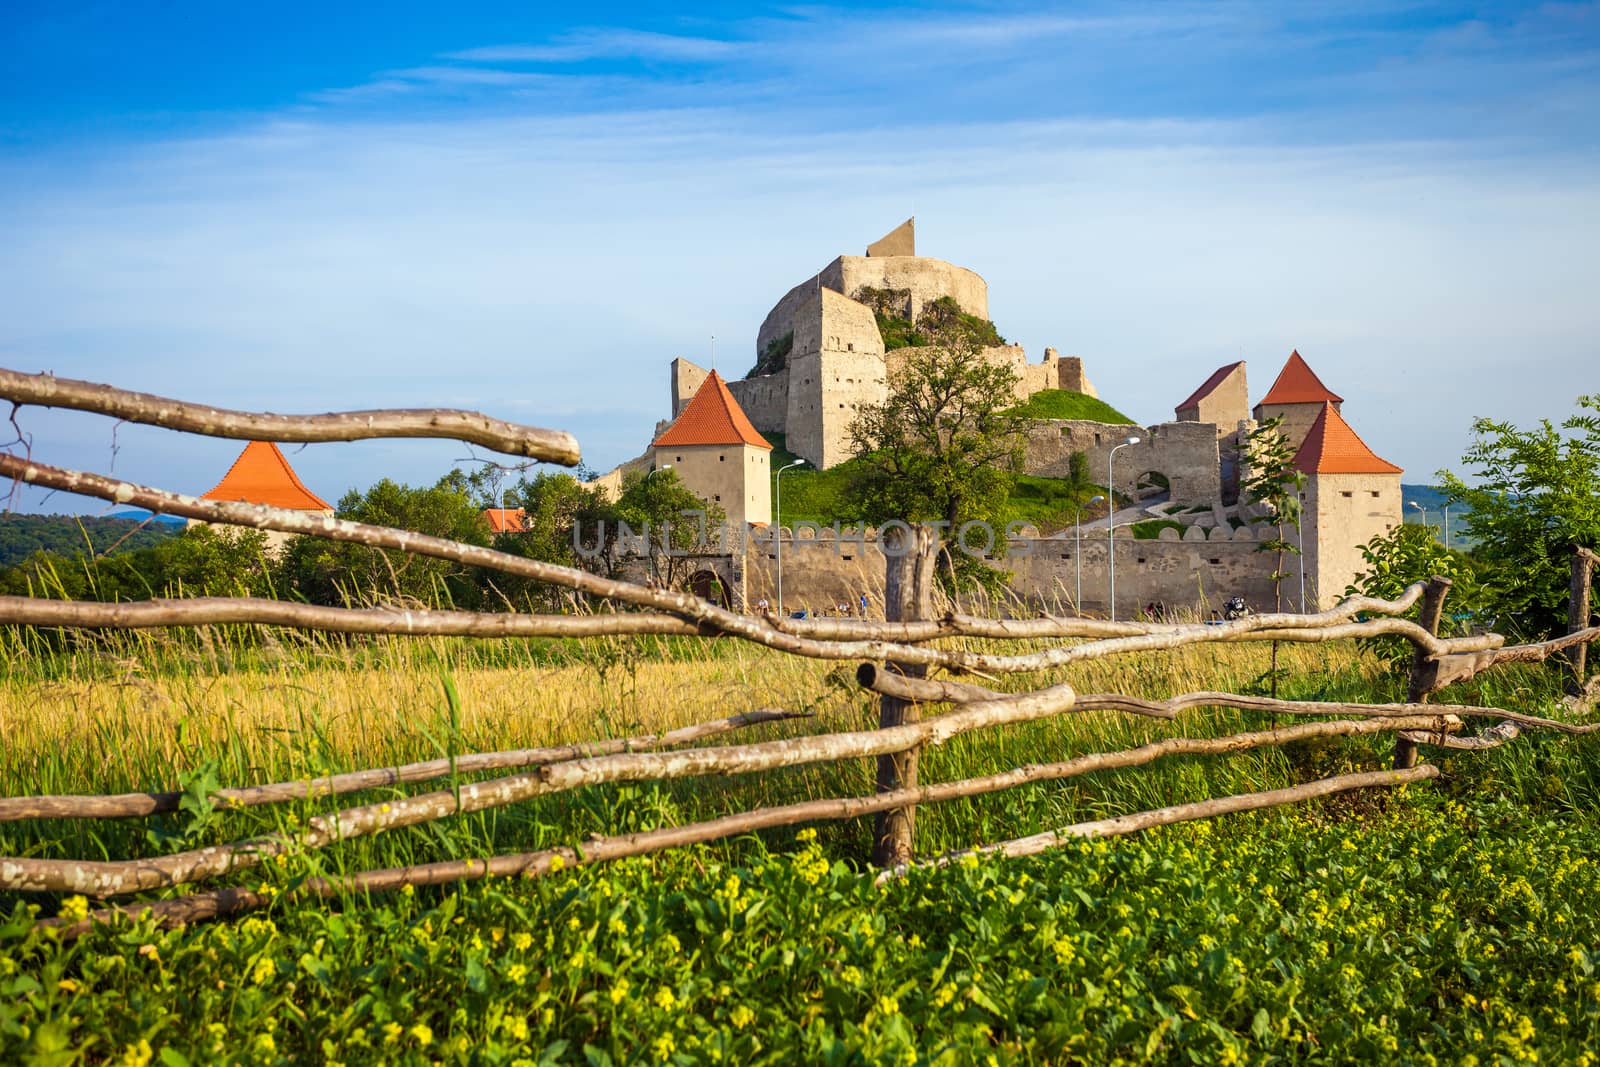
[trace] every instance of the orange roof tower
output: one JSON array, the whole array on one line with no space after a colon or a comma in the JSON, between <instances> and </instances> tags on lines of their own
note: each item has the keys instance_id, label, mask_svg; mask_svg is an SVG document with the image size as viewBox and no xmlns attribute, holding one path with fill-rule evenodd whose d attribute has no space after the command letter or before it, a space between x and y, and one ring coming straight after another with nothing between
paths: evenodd
<instances>
[{"instance_id":1,"label":"orange roof tower","mask_svg":"<svg viewBox=\"0 0 1600 1067\"><path fill-rule=\"evenodd\" d=\"M1294 350L1267 394L1260 400L1260 405L1312 404L1329 402L1337 404L1343 402L1343 398L1334 393L1325 386L1298 352Z\"/></svg>"},{"instance_id":2,"label":"orange roof tower","mask_svg":"<svg viewBox=\"0 0 1600 1067\"><path fill-rule=\"evenodd\" d=\"M1404 469L1378 457L1345 421L1331 402L1325 402L1322 410L1308 432L1292 462L1294 468L1308 474L1400 474Z\"/></svg>"},{"instance_id":3,"label":"orange roof tower","mask_svg":"<svg viewBox=\"0 0 1600 1067\"><path fill-rule=\"evenodd\" d=\"M717 372L713 370L672 425L653 441L651 445L660 447L706 445L746 445L770 451L772 447L756 430Z\"/></svg>"},{"instance_id":4,"label":"orange roof tower","mask_svg":"<svg viewBox=\"0 0 1600 1067\"><path fill-rule=\"evenodd\" d=\"M275 443L254 441L248 444L218 484L202 495L201 499L245 502L295 510L318 511L333 511L333 507L310 491L300 480L279 448Z\"/></svg>"}]
</instances>

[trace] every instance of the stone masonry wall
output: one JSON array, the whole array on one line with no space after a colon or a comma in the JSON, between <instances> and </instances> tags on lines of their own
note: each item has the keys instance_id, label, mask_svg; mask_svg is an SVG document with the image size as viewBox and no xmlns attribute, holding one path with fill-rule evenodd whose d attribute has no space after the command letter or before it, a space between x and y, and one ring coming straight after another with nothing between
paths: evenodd
<instances>
[{"instance_id":1,"label":"stone masonry wall","mask_svg":"<svg viewBox=\"0 0 1600 1067\"><path fill-rule=\"evenodd\" d=\"M1254 411L1256 422L1263 423L1275 417L1281 417L1283 421L1280 430L1292 451L1297 450L1303 442L1316 418L1321 414L1323 404L1305 404L1257 405Z\"/></svg>"},{"instance_id":2,"label":"stone masonry wall","mask_svg":"<svg viewBox=\"0 0 1600 1067\"><path fill-rule=\"evenodd\" d=\"M1305 553L1307 574L1319 576L1314 588L1308 589L1308 599L1326 608L1341 598L1346 587L1367 568L1359 547L1402 521L1402 503L1399 474L1319 474L1307 479L1304 500Z\"/></svg>"},{"instance_id":3,"label":"stone masonry wall","mask_svg":"<svg viewBox=\"0 0 1600 1067\"><path fill-rule=\"evenodd\" d=\"M884 352L875 319L868 308L827 288L812 294L795 315L794 347L790 357L786 418L788 450L823 469L849 459L849 427L861 405L882 403L887 397Z\"/></svg>"},{"instance_id":4,"label":"stone masonry wall","mask_svg":"<svg viewBox=\"0 0 1600 1067\"><path fill-rule=\"evenodd\" d=\"M789 370L785 369L774 374L748 379L731 380L727 382L730 392L757 430L765 434L785 434L787 430Z\"/></svg>"},{"instance_id":5,"label":"stone masonry wall","mask_svg":"<svg viewBox=\"0 0 1600 1067\"><path fill-rule=\"evenodd\" d=\"M672 418L676 419L692 399L709 375L708 370L680 357L672 361L669 372L672 407Z\"/></svg>"},{"instance_id":6,"label":"stone masonry wall","mask_svg":"<svg viewBox=\"0 0 1600 1067\"><path fill-rule=\"evenodd\" d=\"M905 289L910 293L912 318L916 318L925 303L943 296L952 296L963 310L988 319L987 285L976 273L940 260L923 257L867 257L841 256L824 267L818 274L794 287L769 311L758 332L755 348L757 357L771 343L793 330L797 341L801 325L795 321L797 313L823 288L848 297L864 287Z\"/></svg>"},{"instance_id":7,"label":"stone masonry wall","mask_svg":"<svg viewBox=\"0 0 1600 1067\"><path fill-rule=\"evenodd\" d=\"M1114 472L1117 492L1133 496L1142 475L1153 471L1167 476L1173 500L1200 504L1213 502L1220 494L1220 463L1215 429L1208 423L1166 423L1147 428L1133 425L1106 424L1084 420L1037 420L1029 425L1025 449L1024 472L1047 477L1068 477L1071 453L1082 452L1088 457L1091 479L1100 484L1105 480L1109 453L1131 435L1140 437L1140 443L1122 448L1116 454Z\"/></svg>"},{"instance_id":8,"label":"stone masonry wall","mask_svg":"<svg viewBox=\"0 0 1600 1067\"><path fill-rule=\"evenodd\" d=\"M1275 555L1257 551L1258 542L1271 534L1268 530L1212 531L1210 540L1200 528L1191 528L1184 539L1168 529L1159 540L1137 540L1122 529L1115 540L1118 615L1125 618L1154 601L1170 609L1218 610L1230 596L1243 595L1256 611L1270 610L1274 602L1271 578ZM805 608L833 613L841 602L856 611L861 593L867 592L873 614L881 616L885 559L872 535L835 537L830 529L818 535L803 526L792 541L786 534L782 547L784 608L791 612ZM1031 609L1071 609L1079 582L1077 541L1070 533L1053 538L1019 538L1008 542L1009 554L992 565L1012 573L1011 591ZM1106 612L1109 574L1106 531L1084 530L1081 579L1084 610L1101 614ZM777 553L770 538L749 541L745 556L746 599L752 606L765 596L776 608ZM1292 607L1292 579L1285 582L1286 606Z\"/></svg>"},{"instance_id":9,"label":"stone masonry wall","mask_svg":"<svg viewBox=\"0 0 1600 1067\"><path fill-rule=\"evenodd\" d=\"M1177 410L1177 418L1181 421L1210 423L1216 426L1219 438L1235 433L1239 423L1250 418L1245 364L1241 363L1193 407Z\"/></svg>"}]
</instances>

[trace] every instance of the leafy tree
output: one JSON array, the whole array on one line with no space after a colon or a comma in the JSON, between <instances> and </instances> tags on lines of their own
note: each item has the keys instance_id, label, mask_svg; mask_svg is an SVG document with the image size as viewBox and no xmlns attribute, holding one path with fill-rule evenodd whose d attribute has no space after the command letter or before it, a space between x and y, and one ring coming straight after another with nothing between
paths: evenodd
<instances>
[{"instance_id":1,"label":"leafy tree","mask_svg":"<svg viewBox=\"0 0 1600 1067\"><path fill-rule=\"evenodd\" d=\"M1290 575L1284 568L1287 555L1300 555L1300 546L1287 540L1287 528L1293 526L1298 532L1301 522L1301 493L1305 484L1305 475L1291 466L1295 453L1281 433L1282 418L1272 418L1261 424L1248 435L1246 447L1250 458L1249 469L1244 485L1246 500L1269 509L1276 527L1276 537L1260 542L1255 551L1276 553L1275 570L1270 576L1274 583L1276 612L1282 610L1282 580Z\"/></svg>"},{"instance_id":2,"label":"leafy tree","mask_svg":"<svg viewBox=\"0 0 1600 1067\"><path fill-rule=\"evenodd\" d=\"M100 555L151 547L178 535L183 528L155 519L141 521L108 517L64 515L0 514L0 567L15 565L42 551L58 556L69 557L81 552Z\"/></svg>"},{"instance_id":3,"label":"leafy tree","mask_svg":"<svg viewBox=\"0 0 1600 1067\"><path fill-rule=\"evenodd\" d=\"M586 485L572 474L539 472L531 479L523 478L505 493L506 507L524 509L523 531L499 533L493 542L496 549L532 559L611 574L615 563L614 556L603 552L592 556L574 546L595 547L602 528L616 529L617 510L603 489ZM513 603L531 602L548 611L571 601L570 591L503 574L495 574L488 581L505 599Z\"/></svg>"},{"instance_id":4,"label":"leafy tree","mask_svg":"<svg viewBox=\"0 0 1600 1067\"><path fill-rule=\"evenodd\" d=\"M861 409L849 430L857 460L852 463L843 496L853 516L870 522L943 520L950 539L966 521L983 520L996 527L995 552L1004 552L1001 515L1021 464L1023 421L1013 412L1017 374L1008 366L989 363L980 356L989 336L967 316L936 301L926 307L917 328L931 343L910 349L890 380L887 401ZM979 561L949 550L941 554L940 576L953 587L958 577L988 585L1004 579Z\"/></svg>"},{"instance_id":5,"label":"leafy tree","mask_svg":"<svg viewBox=\"0 0 1600 1067\"><path fill-rule=\"evenodd\" d=\"M1437 576L1449 578L1453 583L1440 626L1441 635L1454 636L1470 631L1480 599L1476 570L1465 553L1446 548L1437 538L1433 526L1402 524L1372 539L1360 548L1366 568L1344 592L1345 597L1357 595L1394 600L1410 585ZM1409 666L1413 646L1399 638L1379 638L1369 643L1379 657L1394 667Z\"/></svg>"},{"instance_id":6,"label":"leafy tree","mask_svg":"<svg viewBox=\"0 0 1600 1067\"><path fill-rule=\"evenodd\" d=\"M1305 475L1291 466L1295 453L1281 433L1282 418L1273 418L1262 423L1248 435L1246 445L1250 465L1244 488L1247 501L1270 509L1276 525L1276 536L1258 544L1255 551L1276 553L1274 570L1270 576L1274 586L1274 611L1282 612L1282 582L1290 574L1285 569L1286 556L1301 554L1298 544L1287 541L1286 528L1291 525L1299 532L1301 521L1301 492L1305 483ZM1273 641L1269 674L1271 696L1276 699L1279 676L1278 659L1278 642Z\"/></svg>"},{"instance_id":7,"label":"leafy tree","mask_svg":"<svg viewBox=\"0 0 1600 1067\"><path fill-rule=\"evenodd\" d=\"M323 604L353 604L394 601L475 609L484 602L484 591L475 569L447 560L311 537L297 537L288 542L282 558L283 594ZM468 476L455 469L430 488L415 488L384 478L363 493L352 490L340 500L336 510L338 518L408 530L482 546L490 543L490 530Z\"/></svg>"},{"instance_id":8,"label":"leafy tree","mask_svg":"<svg viewBox=\"0 0 1600 1067\"><path fill-rule=\"evenodd\" d=\"M272 577L265 533L244 528L197 525L147 548L101 557L38 552L23 563L0 572L0 594L117 602L181 596L271 595Z\"/></svg>"},{"instance_id":9,"label":"leafy tree","mask_svg":"<svg viewBox=\"0 0 1600 1067\"><path fill-rule=\"evenodd\" d=\"M1499 626L1537 637L1565 630L1569 594L1571 546L1600 547L1600 395L1579 396L1578 411L1556 427L1547 418L1526 432L1507 422L1481 418L1473 422L1474 440L1462 460L1476 479L1471 485L1450 471L1439 472L1450 503L1464 502L1472 511L1466 520L1467 534L1476 542L1475 555L1481 563L1485 608L1502 616Z\"/></svg>"},{"instance_id":10,"label":"leafy tree","mask_svg":"<svg viewBox=\"0 0 1600 1067\"><path fill-rule=\"evenodd\" d=\"M637 536L650 532L645 547L653 578L664 586L675 587L686 577L690 562L683 554L705 550L708 543L716 542L727 517L724 509L697 496L679 478L675 470L660 469L646 474L636 474L625 477L623 490L615 506L615 516ZM701 512L702 518L689 513Z\"/></svg>"}]
</instances>

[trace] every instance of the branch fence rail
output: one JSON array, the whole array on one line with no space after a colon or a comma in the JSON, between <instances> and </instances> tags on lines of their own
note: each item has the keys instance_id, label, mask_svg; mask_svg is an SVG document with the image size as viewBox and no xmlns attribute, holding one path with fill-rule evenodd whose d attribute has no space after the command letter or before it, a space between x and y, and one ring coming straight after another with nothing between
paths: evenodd
<instances>
[{"instance_id":1,"label":"branch fence rail","mask_svg":"<svg viewBox=\"0 0 1600 1067\"><path fill-rule=\"evenodd\" d=\"M167 599L118 604L0 596L0 624L113 630L251 624L353 634L580 638L621 634L729 638L812 659L857 662L856 682L881 700L880 728L706 746L703 741L805 716L781 709L759 709L662 733L552 747L477 753L303 780L217 789L209 798L220 809L339 797L365 790L480 773L493 777L316 815L294 831L127 861L0 856L0 891L76 893L104 899L189 886L251 869L278 856L315 852L345 841L599 784L716 777L867 758L878 759L877 792L760 808L687 824L535 851L366 871L302 881L291 893L307 899L502 876L536 877L565 866L595 863L807 822L875 817L873 860L890 879L915 865L947 863L956 853L918 860L911 849L916 808L1099 771L1134 768L1176 755L1220 756L1319 738L1395 735L1394 769L1342 775L1073 825L972 850L1025 856L1080 837L1133 833L1150 827L1299 802L1348 790L1406 785L1438 776L1437 766L1417 761L1421 747L1481 751L1509 743L1530 729L1585 735L1600 729L1499 708L1432 702L1434 694L1502 664L1563 659L1577 708L1589 691L1585 653L1600 631L1587 623L1595 552L1575 547L1568 635L1540 643L1511 645L1495 633L1438 637L1448 579L1416 583L1392 601L1356 596L1315 614L1262 614L1224 623L1113 622L1075 617L1000 619L933 610L934 538L925 527L893 532L907 541L886 555L886 620L803 620L738 614L684 592L654 588L428 535L252 504L205 500L0 453L0 477L191 519L398 550L518 575L590 597L610 610L592 614L550 615L320 606L246 597ZM1280 700L1228 692L1194 692L1156 701L1123 694L1081 694L1067 681L1010 694L959 679L1057 670L1096 659L1214 643L1339 641L1379 636L1401 637L1414 648L1406 702L1389 704ZM350 441L378 437L445 437L536 460L573 465L580 456L572 436L456 410L386 410L290 416L230 411L89 383L0 369L0 398L23 404L63 407L212 436L285 441ZM1170 720L1199 708L1230 708L1312 720L1218 737L1166 737L1142 745L931 785L918 783L917 753L962 734L1094 711ZM45 819L128 819L178 810L183 793L159 791L113 795L0 797L0 822ZM170 925L230 914L270 904L271 894L231 885L163 899L112 904L61 930L71 937L118 913L151 912ZM935 643L952 640L1049 642L1050 647L1008 654ZM1462 733L1475 720L1493 720L1481 733ZM922 718L928 705L948 705L944 713ZM1398 617L1420 604L1418 622Z\"/></svg>"}]
</instances>

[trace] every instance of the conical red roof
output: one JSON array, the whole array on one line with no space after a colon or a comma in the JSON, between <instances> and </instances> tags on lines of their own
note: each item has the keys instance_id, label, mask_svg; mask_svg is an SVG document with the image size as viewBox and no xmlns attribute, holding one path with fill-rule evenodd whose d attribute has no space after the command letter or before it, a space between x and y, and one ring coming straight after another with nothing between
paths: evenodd
<instances>
[{"instance_id":1,"label":"conical red roof","mask_svg":"<svg viewBox=\"0 0 1600 1067\"><path fill-rule=\"evenodd\" d=\"M200 498L225 501L240 501L296 510L331 511L332 507L309 490L300 480L277 445L270 442L249 442L221 481Z\"/></svg>"},{"instance_id":2,"label":"conical red roof","mask_svg":"<svg viewBox=\"0 0 1600 1067\"><path fill-rule=\"evenodd\" d=\"M1265 397L1259 403L1263 405L1278 405L1327 402L1342 403L1343 398L1331 392L1320 380L1295 349Z\"/></svg>"},{"instance_id":3,"label":"conical red roof","mask_svg":"<svg viewBox=\"0 0 1600 1067\"><path fill-rule=\"evenodd\" d=\"M742 444L768 450L773 448L755 429L717 372L713 370L677 419L653 442L654 446L729 445Z\"/></svg>"},{"instance_id":4,"label":"conical red roof","mask_svg":"<svg viewBox=\"0 0 1600 1067\"><path fill-rule=\"evenodd\" d=\"M1403 469L1378 457L1355 432L1330 403L1325 403L1322 411L1310 428L1293 461L1293 467L1307 474L1400 474Z\"/></svg>"}]
</instances>

